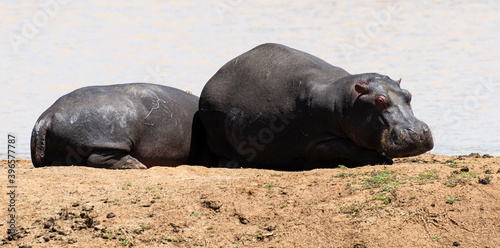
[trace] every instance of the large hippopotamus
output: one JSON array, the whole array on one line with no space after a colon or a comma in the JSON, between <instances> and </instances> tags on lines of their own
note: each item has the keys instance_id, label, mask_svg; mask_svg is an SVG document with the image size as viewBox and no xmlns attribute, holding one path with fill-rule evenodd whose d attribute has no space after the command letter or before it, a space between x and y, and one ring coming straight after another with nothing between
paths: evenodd
<instances>
[{"instance_id":1,"label":"large hippopotamus","mask_svg":"<svg viewBox=\"0 0 500 248\"><path fill-rule=\"evenodd\" d=\"M314 56L279 44L263 44L235 58L224 65L206 84L200 97L199 112L202 124L206 131L210 149L218 158L219 166L264 168L288 170L296 170L335 166L341 164L355 166L374 164L392 164L392 158L417 155L433 149L433 141L430 129L426 124L415 117L410 106L411 96L410 92L400 88L400 81L395 81L386 76L375 73L368 73L353 75Z\"/></svg>"},{"instance_id":2,"label":"large hippopotamus","mask_svg":"<svg viewBox=\"0 0 500 248\"><path fill-rule=\"evenodd\" d=\"M31 153L32 161L35 167L48 166L85 165L93 167L118 169L137 168L148 168L152 166L174 166L182 164L196 163L201 150L202 136L196 137L201 126L195 114L198 109L198 97L175 88L152 84L138 83L103 86L93 86L81 88L61 97L39 117L32 131L31 144Z\"/></svg>"}]
</instances>

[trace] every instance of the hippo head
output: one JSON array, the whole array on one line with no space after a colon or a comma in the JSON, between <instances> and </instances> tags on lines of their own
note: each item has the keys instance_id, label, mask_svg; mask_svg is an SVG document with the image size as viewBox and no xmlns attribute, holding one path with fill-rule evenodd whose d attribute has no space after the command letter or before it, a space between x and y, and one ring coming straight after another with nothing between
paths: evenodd
<instances>
[{"instance_id":1,"label":"hippo head","mask_svg":"<svg viewBox=\"0 0 500 248\"><path fill-rule=\"evenodd\" d=\"M349 84L351 88L352 96L350 103L351 110L346 113L346 135L359 146L378 151L391 158L411 156L421 154L432 149L434 144L431 132L428 125L416 118L412 111L410 103L412 96L410 92L400 87L401 80L395 81L386 76L373 73L353 75L351 79L353 83Z\"/></svg>"}]
</instances>

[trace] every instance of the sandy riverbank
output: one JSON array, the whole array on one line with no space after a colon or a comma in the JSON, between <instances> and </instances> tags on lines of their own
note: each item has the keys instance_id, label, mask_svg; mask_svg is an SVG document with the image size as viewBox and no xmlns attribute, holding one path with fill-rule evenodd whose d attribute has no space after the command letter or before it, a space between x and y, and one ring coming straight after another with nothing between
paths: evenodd
<instances>
[{"instance_id":1,"label":"sandy riverbank","mask_svg":"<svg viewBox=\"0 0 500 248\"><path fill-rule=\"evenodd\" d=\"M1 197L0 227L3 239L0 243L15 247L23 245L27 247L111 247L130 246L147 247L168 246L191 247L195 246L220 247L449 247L494 247L500 244L500 159L482 155L460 156L425 155L397 160L395 164L349 168L319 169L300 172L286 172L269 170L209 168L198 166L181 166L173 168L157 167L146 170L110 170L81 167L63 167L33 168L29 160L18 160L17 173L16 220L20 236L8 241L6 233L9 219L7 215L8 196ZM6 192L6 161L2 161L1 186L2 192Z\"/></svg>"}]
</instances>

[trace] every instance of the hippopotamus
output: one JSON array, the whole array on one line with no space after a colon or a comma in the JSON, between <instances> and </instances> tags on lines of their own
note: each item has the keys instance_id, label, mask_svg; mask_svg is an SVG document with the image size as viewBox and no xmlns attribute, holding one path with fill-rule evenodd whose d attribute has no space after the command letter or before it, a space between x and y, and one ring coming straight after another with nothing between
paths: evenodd
<instances>
[{"instance_id":1,"label":"hippopotamus","mask_svg":"<svg viewBox=\"0 0 500 248\"><path fill-rule=\"evenodd\" d=\"M400 87L401 82L377 73L365 73L352 75L343 69L336 67L313 55L278 44L262 44L226 63L206 84L200 96L199 109L199 116L207 134L209 148L217 157L219 166L263 168L285 170L300 170L316 168L326 168L340 165L355 166L378 164L393 164L392 158L411 156L420 154L433 149L433 138L428 126L414 116L410 103L412 96L410 92Z\"/></svg>"},{"instance_id":2,"label":"hippopotamus","mask_svg":"<svg viewBox=\"0 0 500 248\"><path fill-rule=\"evenodd\" d=\"M175 88L159 85L143 83L132 83L103 86L93 86L81 88L61 97L38 118L32 132L31 141L31 152L32 162L35 167L75 165L115 169L140 168L148 168L154 166L173 166L184 164L196 163L201 149L195 135L198 131L192 129L201 128L201 123L197 124L198 97Z\"/></svg>"}]
</instances>

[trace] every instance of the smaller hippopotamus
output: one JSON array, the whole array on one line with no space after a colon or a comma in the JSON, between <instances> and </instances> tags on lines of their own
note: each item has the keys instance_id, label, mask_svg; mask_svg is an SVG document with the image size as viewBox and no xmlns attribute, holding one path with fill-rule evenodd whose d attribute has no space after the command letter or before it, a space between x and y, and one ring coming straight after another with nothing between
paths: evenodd
<instances>
[{"instance_id":1,"label":"smaller hippopotamus","mask_svg":"<svg viewBox=\"0 0 500 248\"><path fill-rule=\"evenodd\" d=\"M400 81L395 81L386 76L375 73L366 73L353 75L310 54L277 44L263 44L239 56L225 64L206 84L200 97L199 113L202 124L207 133L210 150L218 157L219 165L233 167L237 166L289 170L298 170L322 167L331 167L340 164L355 166L373 164L392 164L392 158L417 155L433 149L433 140L429 127L414 116L410 104L412 96L410 92L400 87Z\"/></svg>"},{"instance_id":2,"label":"smaller hippopotamus","mask_svg":"<svg viewBox=\"0 0 500 248\"><path fill-rule=\"evenodd\" d=\"M196 163L202 148L197 146L203 142L204 137L193 137L192 134L199 134L201 127L196 113L198 109L198 97L175 88L147 83L132 83L103 86L93 86L81 88L61 97L39 117L32 131L31 144L31 153L32 161L35 167L47 166L86 165L92 167L117 169L138 168L148 168L154 166L174 166L184 164Z\"/></svg>"}]
</instances>

